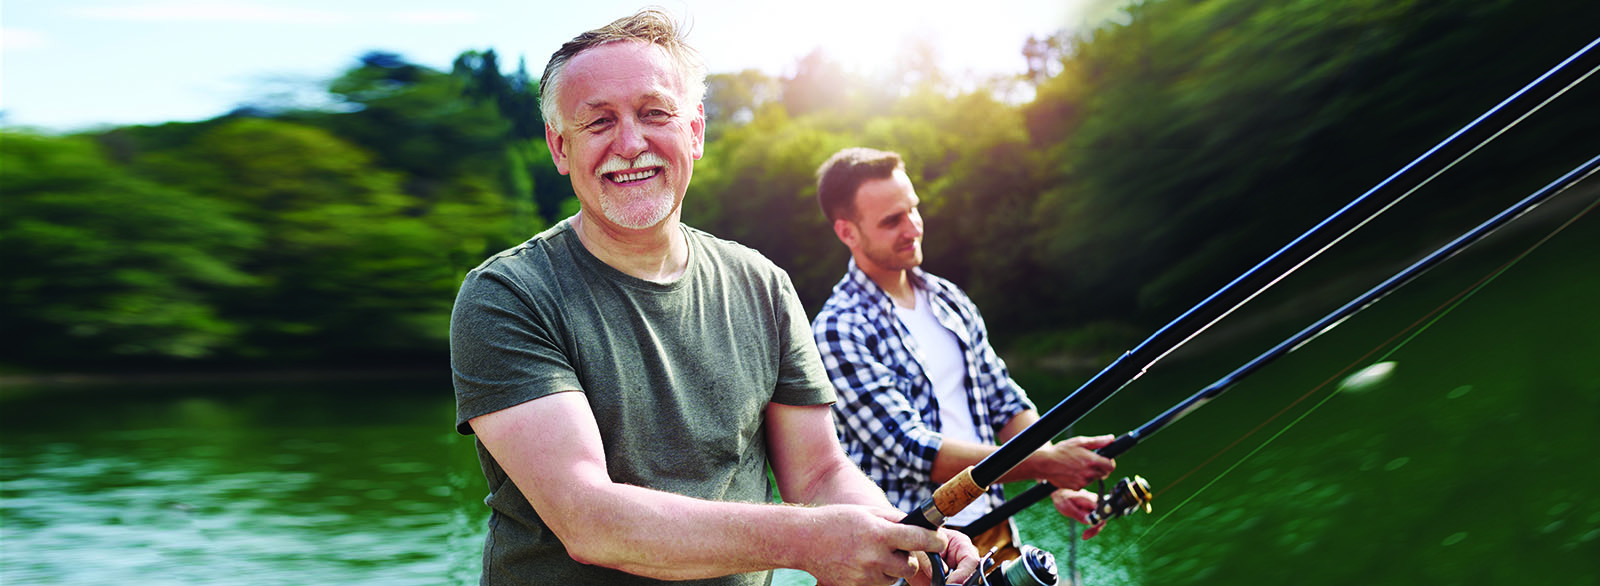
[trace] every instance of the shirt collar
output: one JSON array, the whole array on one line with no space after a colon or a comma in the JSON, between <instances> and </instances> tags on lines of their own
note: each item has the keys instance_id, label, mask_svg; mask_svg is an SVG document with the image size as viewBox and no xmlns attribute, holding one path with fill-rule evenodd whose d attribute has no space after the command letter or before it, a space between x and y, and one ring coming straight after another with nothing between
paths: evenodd
<instances>
[{"instance_id":1,"label":"shirt collar","mask_svg":"<svg viewBox=\"0 0 1600 586\"><path fill-rule=\"evenodd\" d=\"M887 293L860 268L853 257L848 262L846 277L849 287L858 297L861 303L874 305L885 311L893 313L894 303ZM924 273L920 267L914 267L908 271L912 286L916 289L926 291L930 299L934 296L930 282L925 278Z\"/></svg>"}]
</instances>

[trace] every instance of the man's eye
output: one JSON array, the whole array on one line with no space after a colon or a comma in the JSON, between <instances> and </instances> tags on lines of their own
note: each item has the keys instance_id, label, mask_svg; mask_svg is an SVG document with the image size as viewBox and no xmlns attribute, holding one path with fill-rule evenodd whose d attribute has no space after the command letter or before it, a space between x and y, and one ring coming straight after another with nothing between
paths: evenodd
<instances>
[{"instance_id":1,"label":"man's eye","mask_svg":"<svg viewBox=\"0 0 1600 586\"><path fill-rule=\"evenodd\" d=\"M600 118L590 122L584 126L585 129L593 131L596 130L601 130L610 124L611 119L607 118Z\"/></svg>"}]
</instances>

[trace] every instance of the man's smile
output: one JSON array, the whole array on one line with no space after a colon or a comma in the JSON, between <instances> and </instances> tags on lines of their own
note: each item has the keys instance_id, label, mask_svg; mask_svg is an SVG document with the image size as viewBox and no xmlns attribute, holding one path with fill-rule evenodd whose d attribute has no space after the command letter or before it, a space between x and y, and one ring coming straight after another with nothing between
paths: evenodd
<instances>
[{"instance_id":1,"label":"man's smile","mask_svg":"<svg viewBox=\"0 0 1600 586\"><path fill-rule=\"evenodd\" d=\"M605 174L605 177L610 181L616 184L623 185L648 179L659 174L661 170L660 166L640 170Z\"/></svg>"}]
</instances>

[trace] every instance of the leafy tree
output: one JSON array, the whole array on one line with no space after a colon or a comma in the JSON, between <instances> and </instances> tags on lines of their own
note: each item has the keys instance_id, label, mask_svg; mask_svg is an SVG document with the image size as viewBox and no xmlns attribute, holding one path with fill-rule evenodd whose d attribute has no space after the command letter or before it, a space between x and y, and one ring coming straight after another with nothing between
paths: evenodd
<instances>
[{"instance_id":1,"label":"leafy tree","mask_svg":"<svg viewBox=\"0 0 1600 586\"><path fill-rule=\"evenodd\" d=\"M798 60L793 75L779 80L779 101L791 116L800 117L817 113L829 113L834 120L857 126L870 117L890 114L891 106L905 87L904 83L922 81L917 72L906 67L919 67L923 63L901 60L901 70L875 74L849 70L824 50L816 49Z\"/></svg>"},{"instance_id":2,"label":"leafy tree","mask_svg":"<svg viewBox=\"0 0 1600 586\"><path fill-rule=\"evenodd\" d=\"M684 222L754 248L789 271L804 301L818 307L845 260L815 201L815 168L832 152L850 143L842 136L790 118L775 103L764 108L748 125L726 130L719 142L708 144L705 157L696 163L695 176L684 202Z\"/></svg>"},{"instance_id":3,"label":"leafy tree","mask_svg":"<svg viewBox=\"0 0 1600 586\"><path fill-rule=\"evenodd\" d=\"M930 46L908 46L895 70L872 77L847 70L819 50L799 60L792 74L776 78L754 71L714 74L707 80L708 145L684 206L685 222L757 248L788 271L813 310L837 279L847 257L814 204L815 167L838 148L860 145L902 152L923 202L929 269L957 281L977 299L999 341L1037 330L1049 344L1102 343L1157 326L1329 214L1592 38L1600 4L1562 1L1531 10L1510 1L1149 0L1130 4L1098 27L1033 39L1017 55L1029 73L960 93L934 63ZM253 107L208 122L115 129L87 140L5 135L6 328L30 333L40 356L119 352L162 356L243 355L274 359L415 350L442 353L443 324L461 272L577 209L568 179L556 173L539 130L536 84L523 65L508 74L493 50L464 52L448 73L413 64L393 53L368 53L328 87L338 107ZM1387 241L1423 244L1504 206L1506 193L1526 193L1600 149L1599 85L1590 80L1385 215L1405 227ZM1335 273L1382 260L1389 247L1368 244L1370 249L1324 266ZM88 285L103 258L117 259L115 287ZM102 232L129 241L107 256ZM141 218L152 230L112 224L110 218ZM176 214L199 218L204 227L166 224ZM205 252L164 255L149 247ZM81 250L57 259L40 251Z\"/></svg>"},{"instance_id":4,"label":"leafy tree","mask_svg":"<svg viewBox=\"0 0 1600 586\"><path fill-rule=\"evenodd\" d=\"M502 73L496 52L491 49L483 52L471 51L460 54L453 64L452 75L468 79L464 95L472 98L491 101L497 108L501 116L511 123L510 136L516 139L535 140L542 138L544 125L538 104L539 90L537 81L528 74L525 60L519 62L517 71L509 76Z\"/></svg>"},{"instance_id":5,"label":"leafy tree","mask_svg":"<svg viewBox=\"0 0 1600 586\"><path fill-rule=\"evenodd\" d=\"M571 196L570 186L558 176L544 151L542 140L531 140L524 135L542 126L536 110L537 87L522 69L509 77L499 72L495 52L466 52L459 57L451 74L407 63L397 56L370 53L359 66L332 82L329 90L357 108L355 112L287 117L325 129L372 152L374 164L401 174L403 191L421 201L427 209L455 214L475 209L473 223L449 225L448 230L471 232L466 240L477 245L456 262L468 268L487 255L528 237L546 225L562 200Z\"/></svg>"},{"instance_id":6,"label":"leafy tree","mask_svg":"<svg viewBox=\"0 0 1600 586\"><path fill-rule=\"evenodd\" d=\"M929 269L960 284L984 310L986 320L1005 327L1036 320L1038 308L1064 304L1057 287L1052 285L1033 255L1025 253L1026 235L1050 231L1052 227L1041 223L1034 210L1037 194L1044 191L1047 166L1044 155L1032 148L1019 111L982 91L928 106L928 113L911 117L931 121L941 130L941 137L960 137L946 142L943 152L922 154L924 162L910 161L925 175L917 187L924 200L925 230L924 246Z\"/></svg>"},{"instance_id":7,"label":"leafy tree","mask_svg":"<svg viewBox=\"0 0 1600 586\"><path fill-rule=\"evenodd\" d=\"M707 91L704 101L707 141L714 142L727 130L750 122L761 107L778 98L780 90L779 81L756 69L748 69L735 73L712 73L707 76Z\"/></svg>"},{"instance_id":8,"label":"leafy tree","mask_svg":"<svg viewBox=\"0 0 1600 586\"><path fill-rule=\"evenodd\" d=\"M851 85L849 75L839 63L831 58L820 48L808 54L797 62L795 75L783 80L782 102L786 111L792 115L799 116L826 109L842 110L850 103L848 91Z\"/></svg>"},{"instance_id":9,"label":"leafy tree","mask_svg":"<svg viewBox=\"0 0 1600 586\"><path fill-rule=\"evenodd\" d=\"M183 175L196 192L228 205L237 218L260 228L263 240L239 265L263 283L250 294L228 298L227 309L249 328L240 351L247 356L346 356L355 350L400 349L440 342L456 275L451 274L450 249L463 241L430 224L437 204L407 195L401 189L402 175L373 168L371 155L323 130L299 124L269 120L242 119L225 124L199 135L193 144L167 161L167 175ZM445 204L446 216L461 231L472 214Z\"/></svg>"},{"instance_id":10,"label":"leafy tree","mask_svg":"<svg viewBox=\"0 0 1600 586\"><path fill-rule=\"evenodd\" d=\"M504 147L512 124L500 115L494 103L463 99L476 79L451 75L415 65L394 63L389 57L375 62L371 58L332 82L329 91L351 106L355 112L291 117L321 127L376 154L378 162L411 178L406 190L426 199L441 189L449 189L452 179L464 176L493 176L497 167L504 163Z\"/></svg>"},{"instance_id":11,"label":"leafy tree","mask_svg":"<svg viewBox=\"0 0 1600 586\"><path fill-rule=\"evenodd\" d=\"M451 74L411 65L403 82L394 80L395 63L378 66L365 61L332 83L329 90L357 110L349 113L304 116L304 122L320 126L375 153L377 164L405 174L404 191L425 199L460 197L477 201L492 197L503 197L506 220L495 224L505 231L485 241L493 243L480 257L528 237L556 218L562 202L573 197L569 182L557 173L543 145L542 121L537 114L537 85L523 68L509 76L500 72L496 53L469 51L457 58Z\"/></svg>"},{"instance_id":12,"label":"leafy tree","mask_svg":"<svg viewBox=\"0 0 1600 586\"><path fill-rule=\"evenodd\" d=\"M216 296L252 291L259 283L234 264L263 238L255 227L231 217L225 204L135 177L106 159L93 141L80 137L56 138L8 131L0 134L0 165L5 169L0 212L0 250L4 253L0 322L5 356L90 370L112 357L200 358L223 352L242 332L223 314Z\"/></svg>"},{"instance_id":13,"label":"leafy tree","mask_svg":"<svg viewBox=\"0 0 1600 586\"><path fill-rule=\"evenodd\" d=\"M1128 316L1151 324L1170 318L1326 216L1544 70L1579 45L1535 52L1510 52L1494 39L1536 36L1569 28L1560 38L1590 38L1563 23L1547 23L1550 14L1513 8L1510 2L1289 2L1258 0L1213 0L1205 2L1146 2L1128 6L1126 19L1077 38L1062 61L1062 73L1040 85L1038 99L1024 109L1037 146L1048 149L1054 170L1036 208L1043 224L1061 228L1037 233L1029 249L1084 313ZM1465 200L1408 211L1420 226L1445 225L1435 213L1483 209ZM1468 186L1483 179L1452 179L1439 184ZM1416 228L1419 238L1434 231Z\"/></svg>"}]
</instances>

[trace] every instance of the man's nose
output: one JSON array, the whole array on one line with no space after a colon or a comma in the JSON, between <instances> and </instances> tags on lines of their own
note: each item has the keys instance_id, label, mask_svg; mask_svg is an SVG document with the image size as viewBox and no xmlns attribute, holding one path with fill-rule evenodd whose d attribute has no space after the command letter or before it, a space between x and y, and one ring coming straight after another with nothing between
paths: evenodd
<instances>
[{"instance_id":1,"label":"man's nose","mask_svg":"<svg viewBox=\"0 0 1600 586\"><path fill-rule=\"evenodd\" d=\"M638 121L632 117L623 117L618 124L618 132L614 140L613 149L616 154L630 160L636 158L649 147L644 137L643 129Z\"/></svg>"}]
</instances>

